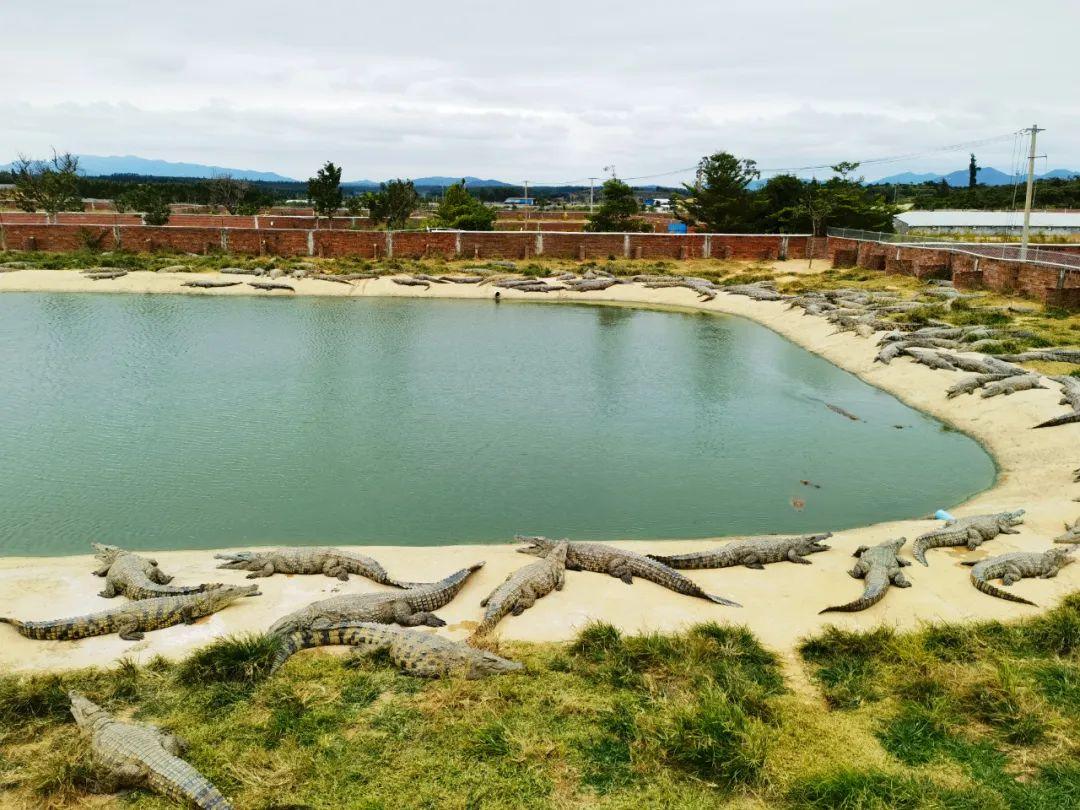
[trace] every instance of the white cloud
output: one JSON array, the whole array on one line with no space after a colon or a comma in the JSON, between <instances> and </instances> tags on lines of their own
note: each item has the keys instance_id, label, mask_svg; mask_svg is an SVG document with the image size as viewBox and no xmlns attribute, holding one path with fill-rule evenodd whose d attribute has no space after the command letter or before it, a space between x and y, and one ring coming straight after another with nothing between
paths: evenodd
<instances>
[{"instance_id":1,"label":"white cloud","mask_svg":"<svg viewBox=\"0 0 1080 810\"><path fill-rule=\"evenodd\" d=\"M727 149L771 169L920 151L1012 131L1036 121L1048 130L1041 143L1051 166L1080 167L1080 143L1072 58L1067 48L1040 49L1037 59L1012 43L1035 42L1080 24L1080 6L1070 0L1029 3L1022 14L995 2L909 0L903 8L848 0L726 3L691 0L670 7L603 0L547 0L541 5L466 0L453 5L417 0L405 6L329 0L303 8L294 2L193 0L165 9L144 2L55 0L46 7L27 3L0 7L0 25L7 33L0 69L10 79L0 104L0 161L19 152L43 154L51 147L89 154L127 154L262 169L305 177L326 158L342 163L348 178L465 173L514 179L559 180L594 175L611 162L627 177L686 166L712 150ZM928 154L896 166L866 167L868 177L902 169L943 170L963 167L967 154ZM980 163L1008 170L1013 143L978 148ZM47 36L17 37L9 32L47 29Z\"/></svg>"}]
</instances>

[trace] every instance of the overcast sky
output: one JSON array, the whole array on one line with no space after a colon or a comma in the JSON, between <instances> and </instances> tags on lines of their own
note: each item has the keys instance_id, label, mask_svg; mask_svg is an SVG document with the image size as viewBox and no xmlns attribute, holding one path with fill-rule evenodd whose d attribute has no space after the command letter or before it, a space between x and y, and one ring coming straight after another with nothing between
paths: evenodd
<instances>
[{"instance_id":1,"label":"overcast sky","mask_svg":"<svg viewBox=\"0 0 1080 810\"><path fill-rule=\"evenodd\" d=\"M119 154L265 170L305 178L328 158L344 166L345 179L471 174L513 181L551 182L587 178L611 163L624 178L691 166L704 154L725 149L769 169L912 153L1010 133L1035 122L1049 130L1040 137L1041 168L1080 168L1080 95L1076 47L1066 41L1080 29L1080 1L1036 0L1013 5L996 0L907 0L903 3L792 0L647 2L595 0L481 0L385 2L198 0L161 4L140 0L13 2L0 1L0 70L6 81L0 97L0 163L20 153L43 157L52 148L86 154ZM926 155L862 170L869 179L903 170L946 171L966 167L967 151ZM1009 171L1015 144L1009 138L976 148L981 163Z\"/></svg>"}]
</instances>

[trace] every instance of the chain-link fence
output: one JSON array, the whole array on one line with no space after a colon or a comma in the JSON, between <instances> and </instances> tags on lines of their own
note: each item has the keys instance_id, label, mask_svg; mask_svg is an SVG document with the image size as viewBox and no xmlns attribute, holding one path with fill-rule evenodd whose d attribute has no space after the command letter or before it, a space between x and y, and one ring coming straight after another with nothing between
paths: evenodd
<instances>
[{"instance_id":1,"label":"chain-link fence","mask_svg":"<svg viewBox=\"0 0 1080 810\"><path fill-rule=\"evenodd\" d=\"M927 237L912 238L908 235L893 233L885 233L843 228L828 228L828 236L833 237L893 244L908 247L922 247L966 253L979 256L1039 264L1072 271L1080 271L1080 250L1075 253L1051 250L1040 245L1028 245L1025 258L1021 258L1021 246L1016 243L998 243L960 242L953 240L925 238Z\"/></svg>"}]
</instances>

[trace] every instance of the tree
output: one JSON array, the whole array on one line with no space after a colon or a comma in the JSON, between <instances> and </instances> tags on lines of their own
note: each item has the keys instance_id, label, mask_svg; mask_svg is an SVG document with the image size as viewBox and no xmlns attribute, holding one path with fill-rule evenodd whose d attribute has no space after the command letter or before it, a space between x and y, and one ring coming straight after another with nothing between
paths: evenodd
<instances>
[{"instance_id":1,"label":"tree","mask_svg":"<svg viewBox=\"0 0 1080 810\"><path fill-rule=\"evenodd\" d=\"M223 207L231 215L237 214L249 189L249 184L236 179L229 173L216 174L206 183L207 187L208 198L211 205Z\"/></svg>"},{"instance_id":2,"label":"tree","mask_svg":"<svg viewBox=\"0 0 1080 810\"><path fill-rule=\"evenodd\" d=\"M50 221L55 221L56 214L61 211L81 211L83 206L78 187L78 158L68 153L58 154L54 151L52 158L46 161L36 161L20 155L12 165L11 171L14 182L14 201L21 210L32 212L40 209L45 211Z\"/></svg>"},{"instance_id":3,"label":"tree","mask_svg":"<svg viewBox=\"0 0 1080 810\"><path fill-rule=\"evenodd\" d=\"M317 215L332 218L334 214L341 206L343 198L343 193L341 189L341 168L328 161L323 167L318 170L316 176L309 179L308 184L308 195Z\"/></svg>"},{"instance_id":4,"label":"tree","mask_svg":"<svg viewBox=\"0 0 1080 810\"><path fill-rule=\"evenodd\" d=\"M898 209L888 203L884 196L863 184L862 178L853 176L860 164L851 162L842 162L831 167L835 175L822 185L821 192L823 199L819 204L822 214L821 227L832 226L883 232L893 232L893 219Z\"/></svg>"},{"instance_id":5,"label":"tree","mask_svg":"<svg viewBox=\"0 0 1080 810\"><path fill-rule=\"evenodd\" d=\"M386 183L381 183L378 192L368 192L363 195L373 224L386 223L387 229L392 230L403 229L407 224L410 216L419 206L420 197L412 181L397 179Z\"/></svg>"},{"instance_id":6,"label":"tree","mask_svg":"<svg viewBox=\"0 0 1080 810\"><path fill-rule=\"evenodd\" d=\"M436 210L435 222L442 227L474 231L492 231L497 216L497 212L469 194L465 187L465 180L455 183L448 188Z\"/></svg>"},{"instance_id":7,"label":"tree","mask_svg":"<svg viewBox=\"0 0 1080 810\"><path fill-rule=\"evenodd\" d=\"M684 184L687 196L679 201L684 212L679 218L691 225L701 223L711 232L739 232L748 230L753 223L750 214L748 185L760 175L753 160L739 159L727 152L719 152L710 156L702 158L698 165L694 185Z\"/></svg>"},{"instance_id":8,"label":"tree","mask_svg":"<svg viewBox=\"0 0 1080 810\"><path fill-rule=\"evenodd\" d=\"M143 184L129 189L117 198L118 203L117 210L125 209L141 212L144 225L161 226L168 224L171 213L167 191L155 185Z\"/></svg>"},{"instance_id":9,"label":"tree","mask_svg":"<svg viewBox=\"0 0 1080 810\"><path fill-rule=\"evenodd\" d=\"M977 185L977 174L981 167L977 165L975 154L971 152L968 170L969 174L968 187L970 189L975 189Z\"/></svg>"},{"instance_id":10,"label":"tree","mask_svg":"<svg viewBox=\"0 0 1080 810\"><path fill-rule=\"evenodd\" d=\"M631 187L614 177L604 182L601 191L601 201L595 213L589 216L585 229L591 232L610 232L647 231L652 229L650 224L633 216L640 211L640 207Z\"/></svg>"},{"instance_id":11,"label":"tree","mask_svg":"<svg viewBox=\"0 0 1080 810\"><path fill-rule=\"evenodd\" d=\"M756 216L755 229L761 232L804 232L811 226L803 205L806 195L808 184L794 175L788 174L779 174L769 179L752 197Z\"/></svg>"},{"instance_id":12,"label":"tree","mask_svg":"<svg viewBox=\"0 0 1080 810\"><path fill-rule=\"evenodd\" d=\"M365 204L365 195L359 194L354 194L344 199L344 206L348 214L353 217L358 217L362 215Z\"/></svg>"}]
</instances>

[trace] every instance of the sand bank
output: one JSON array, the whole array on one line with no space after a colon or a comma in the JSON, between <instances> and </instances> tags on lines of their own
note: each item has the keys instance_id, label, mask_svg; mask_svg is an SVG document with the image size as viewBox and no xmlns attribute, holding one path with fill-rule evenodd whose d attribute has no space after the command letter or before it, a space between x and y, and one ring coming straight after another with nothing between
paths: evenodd
<instances>
[{"instance_id":1,"label":"sand bank","mask_svg":"<svg viewBox=\"0 0 1080 810\"><path fill-rule=\"evenodd\" d=\"M960 561L1016 550L1043 550L1080 512L1080 485L1072 483L1071 470L1080 464L1080 424L1035 431L1030 426L1062 412L1057 389L1023 392L1009 397L945 399L945 390L960 374L930 370L903 357L886 366L874 363L875 341L835 332L831 323L776 304L724 294L707 303L682 288L651 290L635 284L616 286L599 293L556 292L542 296L503 289L503 300L560 300L691 309L749 317L907 403L972 435L992 453L1001 471L995 486L951 510L958 516L1023 507L1029 515L1018 536L1001 536L978 551L936 550L930 553L931 566L906 568L914 587L891 592L881 603L862 613L818 615L819 608L857 598L863 585L846 575L854 548L898 536L913 537L938 524L927 520L898 521L840 532L831 539L832 551L815 555L811 566L776 564L761 572L742 568L689 572L706 589L743 603L744 608L728 608L682 596L640 580L632 586L592 573L569 573L564 591L544 599L520 617L506 619L499 627L503 638L542 641L567 639L592 618L608 621L628 631L677 629L702 620L746 625L770 647L789 654L799 639L830 624L852 629L887 624L905 629L935 620L1004 619L1035 614L1080 587L1080 564L1068 567L1054 580L1024 580L1012 589L1042 605L1041 609L996 600L972 589ZM220 635L266 628L274 619L317 598L384 589L359 577L345 584L321 576L260 579L263 593L189 627L176 627L148 634L143 642L128 643L113 635L70 643L29 641L0 625L0 670L56 669L111 663L125 656L141 662L155 655L180 656ZM102 582L92 575L91 557L0 558L0 615L31 619L67 617L117 604L96 596ZM461 538L463 545L416 548L362 546L398 577L415 580L433 579L481 559L487 563L452 603L438 612L448 623L447 636L466 637L480 616L479 601L513 569L529 560L509 545L467 545L469 538ZM92 281L74 272L29 270L0 275L0 291L75 291L290 296L288 292L261 293L245 285L209 291L181 287L192 275L135 272L116 280ZM289 281L300 295L491 298L495 290L488 286L437 284L428 289L399 286L383 278L359 282L355 287L307 279ZM244 582L244 572L218 571L210 551L168 551L153 555L179 582ZM700 549L716 540L664 541L663 552ZM918 470L897 471L897 487L920 487ZM659 542L636 541L616 544L637 551L653 550Z\"/></svg>"}]
</instances>

